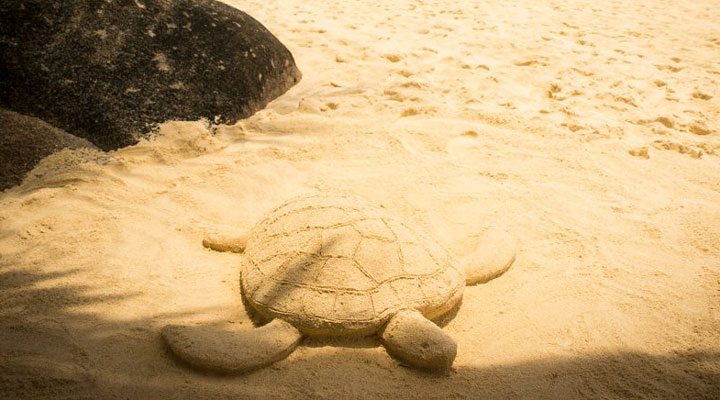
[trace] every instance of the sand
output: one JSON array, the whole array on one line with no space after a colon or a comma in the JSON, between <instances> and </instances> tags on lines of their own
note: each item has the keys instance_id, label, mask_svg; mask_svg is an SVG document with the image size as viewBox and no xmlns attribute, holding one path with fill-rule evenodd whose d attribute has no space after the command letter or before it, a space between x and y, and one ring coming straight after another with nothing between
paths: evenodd
<instances>
[{"instance_id":1,"label":"sand","mask_svg":"<svg viewBox=\"0 0 720 400\"><path fill-rule=\"evenodd\" d=\"M259 19L292 50L305 77L300 84L250 119L214 130L203 122L169 122L158 137L104 156L66 151L45 161L23 184L0 195L0 398L278 398L362 399L531 398L716 398L720 390L720 71L720 26L714 1L679 2L665 1L380 1L307 1L228 1ZM459 343L454 367L448 374L429 374L402 367L373 339L307 340L283 362L238 378L203 375L177 365L159 339L162 326L174 323L214 323L219 326L252 327L239 295L238 255L213 252L202 247L203 232L214 230L242 234L265 212L293 195L325 189L349 190L422 227L456 256L469 255L484 231L499 225L517 237L520 248L515 264L500 278L467 289L457 315L443 329Z\"/></svg>"}]
</instances>

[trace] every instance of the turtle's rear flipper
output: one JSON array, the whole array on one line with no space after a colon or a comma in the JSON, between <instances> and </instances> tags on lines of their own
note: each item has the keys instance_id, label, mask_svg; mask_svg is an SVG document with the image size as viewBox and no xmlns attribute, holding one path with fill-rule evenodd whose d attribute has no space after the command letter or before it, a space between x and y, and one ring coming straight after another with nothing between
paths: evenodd
<instances>
[{"instance_id":1,"label":"turtle's rear flipper","mask_svg":"<svg viewBox=\"0 0 720 400\"><path fill-rule=\"evenodd\" d=\"M162 337L173 354L184 363L196 369L226 374L237 374L261 368L283 359L289 355L297 346L303 337L296 328L284 321L276 319L261 328L226 331L213 326L192 326L170 325L162 329Z\"/></svg>"},{"instance_id":2,"label":"turtle's rear flipper","mask_svg":"<svg viewBox=\"0 0 720 400\"><path fill-rule=\"evenodd\" d=\"M402 310L392 317L379 335L389 354L411 366L426 369L440 370L450 368L456 356L457 346L454 340L442 331L439 327L415 310Z\"/></svg>"},{"instance_id":3,"label":"turtle's rear flipper","mask_svg":"<svg viewBox=\"0 0 720 400\"><path fill-rule=\"evenodd\" d=\"M247 238L247 235L236 235L234 236L216 232L214 233L208 233L203 240L203 246L216 251L241 253L245 250Z\"/></svg>"},{"instance_id":4,"label":"turtle's rear flipper","mask_svg":"<svg viewBox=\"0 0 720 400\"><path fill-rule=\"evenodd\" d=\"M463 260L464 267L466 275L466 284L469 285L484 283L501 275L510 268L515 259L517 251L517 242L515 238L505 231L495 228L491 228L486 233L476 248L475 251Z\"/></svg>"}]
</instances>

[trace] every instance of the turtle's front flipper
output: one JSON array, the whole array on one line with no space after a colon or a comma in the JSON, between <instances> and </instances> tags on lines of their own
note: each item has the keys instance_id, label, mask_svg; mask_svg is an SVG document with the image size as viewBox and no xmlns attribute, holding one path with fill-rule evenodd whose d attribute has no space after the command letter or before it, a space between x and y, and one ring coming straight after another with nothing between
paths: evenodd
<instances>
[{"instance_id":1,"label":"turtle's front flipper","mask_svg":"<svg viewBox=\"0 0 720 400\"><path fill-rule=\"evenodd\" d=\"M246 247L247 237L246 235L231 236L229 235L218 233L208 233L202 241L204 247L217 251L224 252L229 252L242 253Z\"/></svg>"},{"instance_id":2,"label":"turtle's front flipper","mask_svg":"<svg viewBox=\"0 0 720 400\"><path fill-rule=\"evenodd\" d=\"M379 335L389 354L412 366L427 369L447 369L451 367L457 353L457 346L454 340L442 331L439 327L415 310L402 310L392 317Z\"/></svg>"},{"instance_id":3,"label":"turtle's front flipper","mask_svg":"<svg viewBox=\"0 0 720 400\"><path fill-rule=\"evenodd\" d=\"M499 276L509 269L515 259L517 248L517 242L515 238L508 233L499 229L491 228L481 240L476 249L473 253L464 259L464 267L466 275L466 284L471 285L487 282Z\"/></svg>"},{"instance_id":4,"label":"turtle's front flipper","mask_svg":"<svg viewBox=\"0 0 720 400\"><path fill-rule=\"evenodd\" d=\"M169 325L162 330L163 339L173 354L187 364L197 369L227 374L241 373L261 368L283 359L289 355L297 346L302 338L301 334L296 328L284 321L277 319L260 328L229 331L210 326L191 326Z\"/></svg>"}]
</instances>

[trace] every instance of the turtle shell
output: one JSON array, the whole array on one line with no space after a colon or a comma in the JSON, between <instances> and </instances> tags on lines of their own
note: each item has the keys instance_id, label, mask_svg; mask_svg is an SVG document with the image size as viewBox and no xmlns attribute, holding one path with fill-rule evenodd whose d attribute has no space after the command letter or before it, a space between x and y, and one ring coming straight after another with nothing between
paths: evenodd
<instances>
[{"instance_id":1,"label":"turtle shell","mask_svg":"<svg viewBox=\"0 0 720 400\"><path fill-rule=\"evenodd\" d=\"M272 211L254 227L248 236L241 281L244 296L248 303L265 319L281 318L308 335L361 335L374 333L394 314L405 308L417 309L429 318L438 317L453 308L460 300L465 282L464 273L441 246L381 209L348 194L302 196L291 200Z\"/></svg>"}]
</instances>

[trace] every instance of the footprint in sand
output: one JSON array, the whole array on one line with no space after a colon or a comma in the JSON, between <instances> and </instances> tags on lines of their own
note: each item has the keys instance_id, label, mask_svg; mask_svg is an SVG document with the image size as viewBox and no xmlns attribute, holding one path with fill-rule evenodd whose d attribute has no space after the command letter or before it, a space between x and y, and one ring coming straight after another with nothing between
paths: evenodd
<instances>
[{"instance_id":1,"label":"footprint in sand","mask_svg":"<svg viewBox=\"0 0 720 400\"><path fill-rule=\"evenodd\" d=\"M671 119L670 118L661 116L661 117L656 118L655 121L661 124L667 128L674 128L674 121Z\"/></svg>"},{"instance_id":2,"label":"footprint in sand","mask_svg":"<svg viewBox=\"0 0 720 400\"><path fill-rule=\"evenodd\" d=\"M565 127L573 133L584 129L589 129L585 126L573 123L561 123L560 125Z\"/></svg>"},{"instance_id":3,"label":"footprint in sand","mask_svg":"<svg viewBox=\"0 0 720 400\"><path fill-rule=\"evenodd\" d=\"M411 107L404 109L401 113L401 117L410 117L418 115L431 115L435 114L437 110L432 107Z\"/></svg>"},{"instance_id":4,"label":"footprint in sand","mask_svg":"<svg viewBox=\"0 0 720 400\"><path fill-rule=\"evenodd\" d=\"M422 89L423 88L427 85L417 81L412 80L408 80L408 81L402 83L398 85L399 87L406 88Z\"/></svg>"},{"instance_id":5,"label":"footprint in sand","mask_svg":"<svg viewBox=\"0 0 720 400\"><path fill-rule=\"evenodd\" d=\"M637 107L637 105L635 101L628 95L623 96L619 95L614 95L613 98L615 102L622 103L629 105L633 107Z\"/></svg>"},{"instance_id":6,"label":"footprint in sand","mask_svg":"<svg viewBox=\"0 0 720 400\"><path fill-rule=\"evenodd\" d=\"M695 123L689 126L689 131L694 134L696 135L703 136L710 135L712 132L703 122L697 121Z\"/></svg>"},{"instance_id":7,"label":"footprint in sand","mask_svg":"<svg viewBox=\"0 0 720 400\"><path fill-rule=\"evenodd\" d=\"M408 78L415 75L415 72L404 69L401 70L393 71L393 73L400 75L406 78Z\"/></svg>"},{"instance_id":8,"label":"footprint in sand","mask_svg":"<svg viewBox=\"0 0 720 400\"><path fill-rule=\"evenodd\" d=\"M401 117L405 117L414 116L420 114L422 111L418 108L408 108L404 110L403 110L401 114Z\"/></svg>"},{"instance_id":9,"label":"footprint in sand","mask_svg":"<svg viewBox=\"0 0 720 400\"><path fill-rule=\"evenodd\" d=\"M667 128L673 129L675 127L675 123L670 117L661 116L654 119L642 119L632 122L639 125L650 125L656 123L658 123Z\"/></svg>"},{"instance_id":10,"label":"footprint in sand","mask_svg":"<svg viewBox=\"0 0 720 400\"><path fill-rule=\"evenodd\" d=\"M658 70L665 71L670 71L674 73L678 72L684 69L682 68L684 67L678 67L670 65L660 65L656 64L655 66Z\"/></svg>"},{"instance_id":11,"label":"footprint in sand","mask_svg":"<svg viewBox=\"0 0 720 400\"><path fill-rule=\"evenodd\" d=\"M382 93L390 100L399 102L403 102L407 100L407 96L397 91L389 89L387 89Z\"/></svg>"},{"instance_id":12,"label":"footprint in sand","mask_svg":"<svg viewBox=\"0 0 720 400\"><path fill-rule=\"evenodd\" d=\"M384 56L382 57L393 63L396 63L402 60L404 58L400 54L392 53L388 54L382 55Z\"/></svg>"},{"instance_id":13,"label":"footprint in sand","mask_svg":"<svg viewBox=\"0 0 720 400\"><path fill-rule=\"evenodd\" d=\"M703 154L702 150L684 145L676 142L659 140L652 143L656 149L673 151L690 156L692 158L699 159Z\"/></svg>"},{"instance_id":14,"label":"footprint in sand","mask_svg":"<svg viewBox=\"0 0 720 400\"><path fill-rule=\"evenodd\" d=\"M708 100L712 99L712 96L708 94L702 92L698 90L696 90L692 93L692 97L697 99L704 100Z\"/></svg>"},{"instance_id":15,"label":"footprint in sand","mask_svg":"<svg viewBox=\"0 0 720 400\"><path fill-rule=\"evenodd\" d=\"M558 94L562 91L562 87L558 84L556 83L552 83L549 87L546 92L547 97L551 99L558 100L565 100L566 97L560 95Z\"/></svg>"},{"instance_id":16,"label":"footprint in sand","mask_svg":"<svg viewBox=\"0 0 720 400\"><path fill-rule=\"evenodd\" d=\"M638 148L629 150L628 153L631 155L636 157L645 159L649 159L648 147L643 146Z\"/></svg>"}]
</instances>

